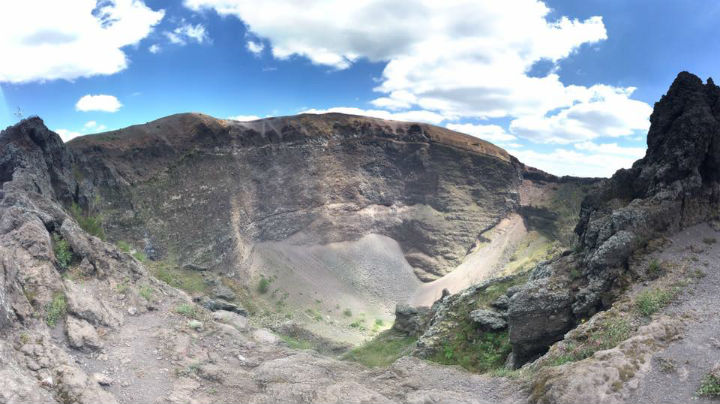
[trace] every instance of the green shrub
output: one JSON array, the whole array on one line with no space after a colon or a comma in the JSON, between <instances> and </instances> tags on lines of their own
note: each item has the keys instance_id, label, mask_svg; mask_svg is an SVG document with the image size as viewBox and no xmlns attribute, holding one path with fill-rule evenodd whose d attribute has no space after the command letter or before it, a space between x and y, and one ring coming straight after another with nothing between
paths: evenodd
<instances>
[{"instance_id":1,"label":"green shrub","mask_svg":"<svg viewBox=\"0 0 720 404\"><path fill-rule=\"evenodd\" d=\"M141 262L145 262L147 261L147 257L143 251L136 251L132 256L136 259Z\"/></svg>"},{"instance_id":2,"label":"green shrub","mask_svg":"<svg viewBox=\"0 0 720 404\"><path fill-rule=\"evenodd\" d=\"M131 249L131 246L126 242L121 240L117 242L116 245L120 250L126 253L129 253Z\"/></svg>"},{"instance_id":3,"label":"green shrub","mask_svg":"<svg viewBox=\"0 0 720 404\"><path fill-rule=\"evenodd\" d=\"M206 294L208 287L200 272L196 271L182 269L173 263L166 261L148 261L146 264L152 274L158 279L172 286L183 290L189 293L201 293Z\"/></svg>"},{"instance_id":4,"label":"green shrub","mask_svg":"<svg viewBox=\"0 0 720 404\"><path fill-rule=\"evenodd\" d=\"M361 363L369 367L383 367L391 364L400 357L408 353L416 342L416 338L397 334L390 330L382 333L372 340L359 347L352 350L346 354L343 358Z\"/></svg>"},{"instance_id":5,"label":"green shrub","mask_svg":"<svg viewBox=\"0 0 720 404\"><path fill-rule=\"evenodd\" d=\"M271 281L263 276L262 275L259 281L258 285L257 290L260 294L264 294L268 292Z\"/></svg>"},{"instance_id":6,"label":"green shrub","mask_svg":"<svg viewBox=\"0 0 720 404\"><path fill-rule=\"evenodd\" d=\"M95 215L91 215L83 211L83 210L77 203L73 203L70 208L70 212L73 217L81 228L90 234L99 238L105 241L105 235L103 227L102 216L99 214Z\"/></svg>"},{"instance_id":7,"label":"green shrub","mask_svg":"<svg viewBox=\"0 0 720 404\"><path fill-rule=\"evenodd\" d=\"M663 272L663 268L661 264L658 260L652 260L649 264L647 269L647 273L654 278L657 277Z\"/></svg>"},{"instance_id":8,"label":"green shrub","mask_svg":"<svg viewBox=\"0 0 720 404\"><path fill-rule=\"evenodd\" d=\"M353 314L352 313L351 309L347 308L343 311L343 315L347 317L352 317Z\"/></svg>"},{"instance_id":9,"label":"green shrub","mask_svg":"<svg viewBox=\"0 0 720 404\"><path fill-rule=\"evenodd\" d=\"M184 316L191 319L198 319L200 314L196 306L191 304L185 303L179 305L175 308L175 312Z\"/></svg>"},{"instance_id":10,"label":"green shrub","mask_svg":"<svg viewBox=\"0 0 720 404\"><path fill-rule=\"evenodd\" d=\"M65 295L61 292L56 292L53 296L51 302L46 305L45 310L46 312L45 319L48 326L53 327L57 324L58 320L59 320L65 316L67 312L67 304Z\"/></svg>"},{"instance_id":11,"label":"green shrub","mask_svg":"<svg viewBox=\"0 0 720 404\"><path fill-rule=\"evenodd\" d=\"M57 261L59 266L64 270L68 269L69 266L72 260L72 253L69 246L68 242L58 234L53 234L52 238L53 242L53 250Z\"/></svg>"},{"instance_id":12,"label":"green shrub","mask_svg":"<svg viewBox=\"0 0 720 404\"><path fill-rule=\"evenodd\" d=\"M720 381L716 377L711 374L707 374L703 379L700 387L697 392L697 395L704 397L708 397L715 398L720 397Z\"/></svg>"},{"instance_id":13,"label":"green shrub","mask_svg":"<svg viewBox=\"0 0 720 404\"><path fill-rule=\"evenodd\" d=\"M564 351L555 357L551 357L548 363L551 366L558 366L566 363L578 361L592 356L596 352L613 348L623 341L630 337L632 330L630 323L626 319L612 317L596 323L594 327L588 330L586 339L577 344L571 342L565 345Z\"/></svg>"},{"instance_id":14,"label":"green shrub","mask_svg":"<svg viewBox=\"0 0 720 404\"><path fill-rule=\"evenodd\" d=\"M656 289L644 291L637 296L635 300L635 309L640 314L648 317L655 313L663 308L673 300L676 294L675 290L667 290Z\"/></svg>"},{"instance_id":15,"label":"green shrub","mask_svg":"<svg viewBox=\"0 0 720 404\"><path fill-rule=\"evenodd\" d=\"M468 339L469 336L464 332L460 332L455 336L444 343L441 351L435 353L429 360L448 365L459 365L468 370L478 372L485 372L497 369L503 367L506 359L511 351L511 347L507 332L496 333L486 332L479 336Z\"/></svg>"},{"instance_id":16,"label":"green shrub","mask_svg":"<svg viewBox=\"0 0 720 404\"><path fill-rule=\"evenodd\" d=\"M145 299L145 300L150 301L152 298L154 291L151 287L147 285L144 285L140 287L139 291L139 295Z\"/></svg>"},{"instance_id":17,"label":"green shrub","mask_svg":"<svg viewBox=\"0 0 720 404\"><path fill-rule=\"evenodd\" d=\"M122 294L126 294L129 290L130 286L129 285L126 281L123 281L123 282L117 285L116 289L117 293Z\"/></svg>"}]
</instances>

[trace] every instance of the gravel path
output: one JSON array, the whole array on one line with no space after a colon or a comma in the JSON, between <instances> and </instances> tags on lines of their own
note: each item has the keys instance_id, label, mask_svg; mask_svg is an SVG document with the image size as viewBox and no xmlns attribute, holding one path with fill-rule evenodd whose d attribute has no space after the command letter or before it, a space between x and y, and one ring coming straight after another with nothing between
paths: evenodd
<instances>
[{"instance_id":1,"label":"gravel path","mask_svg":"<svg viewBox=\"0 0 720 404\"><path fill-rule=\"evenodd\" d=\"M687 403L718 402L696 397L695 393L699 387L702 379L720 358L720 317L718 313L718 299L720 295L720 243L710 241L720 238L720 234L705 223L686 229L672 237L672 245L657 256L659 260L680 261L684 259L707 275L698 282L691 283L676 302L666 308L666 313L679 316L688 316L689 320L684 337L671 344L653 357L650 369L628 401L636 403Z\"/></svg>"}]
</instances>

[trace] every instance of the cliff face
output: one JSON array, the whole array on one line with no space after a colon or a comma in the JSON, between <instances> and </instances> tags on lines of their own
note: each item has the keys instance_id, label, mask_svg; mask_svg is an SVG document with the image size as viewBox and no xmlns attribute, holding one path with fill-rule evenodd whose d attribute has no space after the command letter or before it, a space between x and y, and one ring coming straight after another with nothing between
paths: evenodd
<instances>
[{"instance_id":1,"label":"cliff face","mask_svg":"<svg viewBox=\"0 0 720 404\"><path fill-rule=\"evenodd\" d=\"M620 170L611 178L605 181L584 200L576 229L580 242L578 252L538 267L531 276L531 281L511 299L508 315L510 334L516 365L520 365L542 353L580 320L608 307L627 281L627 267L631 254L655 238L674 233L687 226L716 218L720 193L720 89L709 79L706 85L696 76L684 72L679 74L667 93L655 106L648 135L648 149L645 157L626 170ZM580 271L581 277L570 276Z\"/></svg>"},{"instance_id":2,"label":"cliff face","mask_svg":"<svg viewBox=\"0 0 720 404\"><path fill-rule=\"evenodd\" d=\"M220 120L197 114L183 114L113 132L76 139L68 144L78 158L80 178L98 188L100 199L97 209L103 213L110 238L136 243L158 258L172 257L182 265L198 268L210 268L225 272L244 267L255 243L291 240L295 244L320 244L356 240L368 234L380 234L396 240L419 279L428 281L444 275L456 267L480 235L517 207L522 167L503 150L481 140L436 127L336 114L273 118L248 123Z\"/></svg>"}]
</instances>

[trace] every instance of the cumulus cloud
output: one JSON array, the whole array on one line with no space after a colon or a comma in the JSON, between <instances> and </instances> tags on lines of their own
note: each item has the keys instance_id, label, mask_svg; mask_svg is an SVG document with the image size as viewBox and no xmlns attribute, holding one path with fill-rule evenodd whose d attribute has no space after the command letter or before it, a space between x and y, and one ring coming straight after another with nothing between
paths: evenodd
<instances>
[{"instance_id":1,"label":"cumulus cloud","mask_svg":"<svg viewBox=\"0 0 720 404\"><path fill-rule=\"evenodd\" d=\"M171 31L166 31L163 33L171 43L182 46L187 44L190 40L199 43L209 42L209 37L205 28L202 24L193 25L183 21L180 26Z\"/></svg>"},{"instance_id":2,"label":"cumulus cloud","mask_svg":"<svg viewBox=\"0 0 720 404\"><path fill-rule=\"evenodd\" d=\"M251 40L248 40L246 44L247 49L252 53L258 55L263 51L265 47L263 43Z\"/></svg>"},{"instance_id":3,"label":"cumulus cloud","mask_svg":"<svg viewBox=\"0 0 720 404\"><path fill-rule=\"evenodd\" d=\"M55 129L55 132L60 136L63 141L63 142L67 142L76 137L84 135L82 133L74 131L72 131L64 129Z\"/></svg>"},{"instance_id":4,"label":"cumulus cloud","mask_svg":"<svg viewBox=\"0 0 720 404\"><path fill-rule=\"evenodd\" d=\"M245 122L246 121L252 121L256 120L261 119L259 116L253 115L236 115L238 116L233 116L226 118L230 120L241 121Z\"/></svg>"},{"instance_id":5,"label":"cumulus cloud","mask_svg":"<svg viewBox=\"0 0 720 404\"><path fill-rule=\"evenodd\" d=\"M83 131L88 132L86 131L91 131L100 132L108 128L104 124L99 124L95 121L89 121L83 125Z\"/></svg>"},{"instance_id":6,"label":"cumulus cloud","mask_svg":"<svg viewBox=\"0 0 720 404\"><path fill-rule=\"evenodd\" d=\"M616 144L597 144L586 142L575 146L575 150L564 148L559 148L546 153L523 149L508 149L509 152L526 164L557 175L565 175L591 177L609 177L618 169L631 167L636 160L644 155L646 148L628 147L621 147Z\"/></svg>"},{"instance_id":7,"label":"cumulus cloud","mask_svg":"<svg viewBox=\"0 0 720 404\"><path fill-rule=\"evenodd\" d=\"M601 16L595 16L582 20L563 17L549 19L550 9L540 0L486 1L470 0L445 1L421 0L400 0L390 3L373 0L345 2L274 0L259 3L251 0L185 0L185 5L194 10L211 9L224 16L232 15L242 20L254 36L266 40L275 58L285 59L293 55L304 56L314 63L340 69L347 68L360 59L386 63L376 91L383 94L371 102L375 107L392 111L423 110L443 115L448 121L463 118L506 118L517 119L508 134L544 143L564 143L589 140L601 136L623 136L646 127L650 108L646 104L630 99L633 89L598 85L589 87L563 84L555 67L545 77L532 77L528 73L536 62L548 62L555 65L584 46L591 46L606 39L607 33Z\"/></svg>"},{"instance_id":8,"label":"cumulus cloud","mask_svg":"<svg viewBox=\"0 0 720 404\"><path fill-rule=\"evenodd\" d=\"M511 133L540 143L557 143L564 144L594 139L600 137L616 137L632 135L637 131L647 131L652 108L646 103L628 98L635 88L618 88L602 85L596 85L589 88L577 88L576 104L566 108L561 108L557 113L550 115L528 115L514 120L510 126Z\"/></svg>"},{"instance_id":9,"label":"cumulus cloud","mask_svg":"<svg viewBox=\"0 0 720 404\"><path fill-rule=\"evenodd\" d=\"M487 125L465 124L448 124L445 126L449 129L471 135L490 142L499 143L503 143L516 140L516 137L506 132L505 129L498 125Z\"/></svg>"},{"instance_id":10,"label":"cumulus cloud","mask_svg":"<svg viewBox=\"0 0 720 404\"><path fill-rule=\"evenodd\" d=\"M100 94L98 95L85 95L78 100L75 106L76 110L85 112L90 111L116 112L123 106L115 96Z\"/></svg>"},{"instance_id":11,"label":"cumulus cloud","mask_svg":"<svg viewBox=\"0 0 720 404\"><path fill-rule=\"evenodd\" d=\"M149 52L153 54L156 54L162 51L161 47L157 44L152 44L148 49Z\"/></svg>"},{"instance_id":12,"label":"cumulus cloud","mask_svg":"<svg viewBox=\"0 0 720 404\"><path fill-rule=\"evenodd\" d=\"M327 113L340 113L356 115L368 116L382 119L391 120L415 122L424 122L433 124L437 124L443 121L444 117L434 112L428 111L418 110L399 112L391 112L383 110L364 109L352 107L334 107L326 109L310 109L300 112L303 113L322 114Z\"/></svg>"},{"instance_id":13,"label":"cumulus cloud","mask_svg":"<svg viewBox=\"0 0 720 404\"><path fill-rule=\"evenodd\" d=\"M153 11L140 0L89 1L24 0L13 2L0 12L0 54L2 58L0 65L0 82L19 83L60 79L72 80L81 77L115 74L128 66L127 56L122 49L127 46L136 44L151 33L154 26L160 22L164 15L164 10Z\"/></svg>"}]
</instances>

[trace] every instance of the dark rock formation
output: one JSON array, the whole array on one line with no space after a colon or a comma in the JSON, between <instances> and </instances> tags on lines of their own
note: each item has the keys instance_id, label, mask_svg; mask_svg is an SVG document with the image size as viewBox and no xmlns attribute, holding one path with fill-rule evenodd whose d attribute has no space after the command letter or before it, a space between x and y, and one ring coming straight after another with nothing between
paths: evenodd
<instances>
[{"instance_id":1,"label":"dark rock formation","mask_svg":"<svg viewBox=\"0 0 720 404\"><path fill-rule=\"evenodd\" d=\"M667 93L655 106L648 135L648 149L645 157L634 164L632 168L620 170L584 200L576 229L580 242L579 251L537 268L530 282L511 298L508 319L516 366L521 365L543 353L550 344L560 339L577 321L609 306L615 295L614 290L625 271L631 254L650 240L662 235L675 232L684 227L716 217L720 192L720 89L710 80L705 84L696 76L684 72L679 74ZM571 272L581 272L580 279L573 279Z\"/></svg>"},{"instance_id":2,"label":"dark rock formation","mask_svg":"<svg viewBox=\"0 0 720 404\"><path fill-rule=\"evenodd\" d=\"M421 307L417 308L404 304L399 304L396 306L395 321L392 328L394 330L407 335L416 337L423 334L422 333L426 330L429 319L429 309Z\"/></svg>"}]
</instances>

